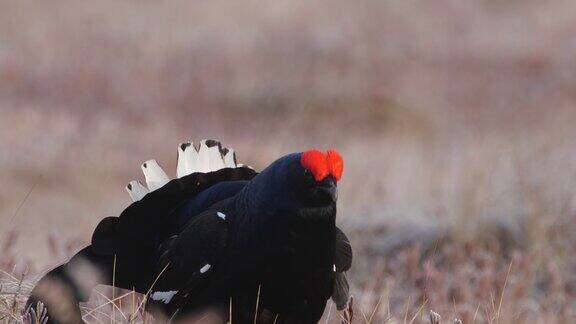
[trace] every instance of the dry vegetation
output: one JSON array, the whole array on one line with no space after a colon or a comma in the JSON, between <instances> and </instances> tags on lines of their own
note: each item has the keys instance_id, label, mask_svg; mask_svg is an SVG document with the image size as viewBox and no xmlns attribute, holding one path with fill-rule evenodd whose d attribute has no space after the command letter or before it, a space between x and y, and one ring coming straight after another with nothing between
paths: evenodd
<instances>
[{"instance_id":1,"label":"dry vegetation","mask_svg":"<svg viewBox=\"0 0 576 324\"><path fill-rule=\"evenodd\" d=\"M428 311L435 310L446 322L458 317L464 323L571 323L576 321L576 185L576 64L574 60L576 13L572 0L550 2L481 0L399 1L243 1L232 4L226 1L57 1L7 0L0 2L0 226L0 321L17 321L25 295L38 275L59 263L86 244L96 223L104 216L117 215L130 201L122 188L126 182L139 175L138 164L155 156L169 170L175 170L175 146L184 139L218 138L238 151L241 160L260 168L282 154L314 146L339 148L346 159L346 169L340 188L339 220L353 240L356 260L349 276L355 297L355 323L401 323L435 321ZM102 288L85 307L89 322L111 321L110 289ZM117 300L116 321L125 322L142 296L117 291L114 296L128 295ZM339 323L340 317L329 305L326 320ZM145 320L139 311L136 321Z\"/></svg>"}]
</instances>

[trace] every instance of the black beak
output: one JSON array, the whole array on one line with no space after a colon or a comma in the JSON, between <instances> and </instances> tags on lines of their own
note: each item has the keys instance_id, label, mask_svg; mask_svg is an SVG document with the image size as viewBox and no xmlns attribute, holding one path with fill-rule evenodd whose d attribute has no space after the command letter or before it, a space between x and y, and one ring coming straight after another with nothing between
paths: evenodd
<instances>
[{"instance_id":1,"label":"black beak","mask_svg":"<svg viewBox=\"0 0 576 324\"><path fill-rule=\"evenodd\" d=\"M316 187L318 191L328 198L333 202L336 202L338 197L337 191L337 187L335 179L331 176L328 176L319 183L317 187Z\"/></svg>"}]
</instances>

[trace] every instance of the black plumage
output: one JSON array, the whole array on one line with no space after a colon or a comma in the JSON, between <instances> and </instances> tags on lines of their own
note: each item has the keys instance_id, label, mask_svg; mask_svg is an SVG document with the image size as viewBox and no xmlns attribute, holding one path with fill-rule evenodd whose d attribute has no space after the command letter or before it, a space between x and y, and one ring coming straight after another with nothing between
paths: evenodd
<instances>
[{"instance_id":1,"label":"black plumage","mask_svg":"<svg viewBox=\"0 0 576 324\"><path fill-rule=\"evenodd\" d=\"M195 173L173 180L126 208L119 217L104 218L94 232L91 245L80 252L75 258L85 258L103 274L102 283L111 284L113 263L116 262L115 286L150 294L152 306L170 317L182 316L206 306L222 309L226 315L232 302L233 323L251 323L256 315L260 323L316 323L321 316L331 295L340 309L348 299L348 285L343 272L351 268L352 252L348 239L336 226L336 176L328 172L320 181L302 163L302 153L295 153L279 159L259 174L248 168L226 168L206 173ZM73 304L86 299L86 293L78 290L79 285L67 270L70 262L52 271L40 282L55 278L65 283L73 293ZM43 299L40 290L34 289L29 305ZM258 315L254 313L259 299ZM57 323L58 316L54 315L51 319Z\"/></svg>"}]
</instances>

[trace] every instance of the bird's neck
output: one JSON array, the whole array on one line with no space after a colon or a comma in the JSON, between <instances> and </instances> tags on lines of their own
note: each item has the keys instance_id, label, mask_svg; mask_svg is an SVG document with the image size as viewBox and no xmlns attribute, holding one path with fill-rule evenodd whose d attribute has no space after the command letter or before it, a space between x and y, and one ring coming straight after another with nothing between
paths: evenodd
<instances>
[{"instance_id":1,"label":"bird's neck","mask_svg":"<svg viewBox=\"0 0 576 324\"><path fill-rule=\"evenodd\" d=\"M252 195L239 195L236 199L235 206L235 210L241 211L238 216L236 224L240 233L251 233L250 237L246 239L250 247L262 252L262 247L269 249L276 249L278 244L283 244L286 234L290 232L299 236L308 236L323 235L323 233L331 232L335 226L336 210L336 205L332 204L320 207L298 208L291 208L280 202L282 198L257 199Z\"/></svg>"}]
</instances>

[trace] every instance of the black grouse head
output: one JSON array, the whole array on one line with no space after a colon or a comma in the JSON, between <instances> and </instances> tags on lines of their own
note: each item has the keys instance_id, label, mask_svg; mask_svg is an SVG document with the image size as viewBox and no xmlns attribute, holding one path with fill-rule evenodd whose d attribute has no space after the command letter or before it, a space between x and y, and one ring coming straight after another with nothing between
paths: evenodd
<instances>
[{"instance_id":1,"label":"black grouse head","mask_svg":"<svg viewBox=\"0 0 576 324\"><path fill-rule=\"evenodd\" d=\"M297 209L311 207L321 207L334 204L337 199L337 183L343 174L343 159L336 150L328 150L326 153L313 149L300 153L289 154L277 160L273 163L254 179L253 184L261 194L265 201L274 201L275 208L288 209Z\"/></svg>"},{"instance_id":2,"label":"black grouse head","mask_svg":"<svg viewBox=\"0 0 576 324\"><path fill-rule=\"evenodd\" d=\"M343 162L342 158L338 152L334 150L328 150L325 154L318 150L313 149L302 153L296 168L292 172L292 176L294 180L294 188L298 197L307 206L313 207L331 204L336 202L337 198L337 183L341 178L343 171Z\"/></svg>"}]
</instances>

